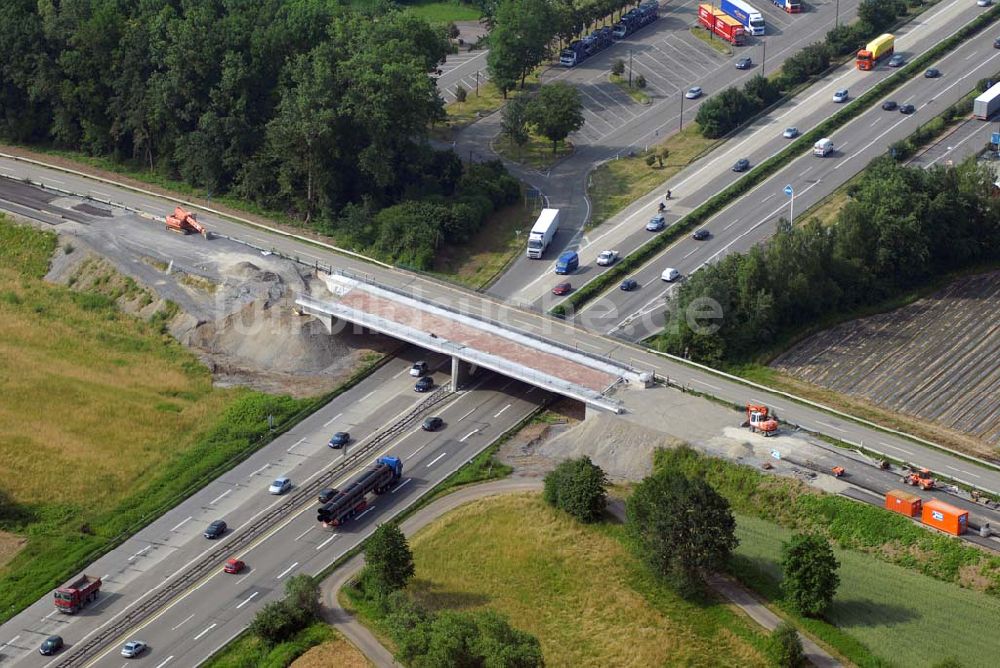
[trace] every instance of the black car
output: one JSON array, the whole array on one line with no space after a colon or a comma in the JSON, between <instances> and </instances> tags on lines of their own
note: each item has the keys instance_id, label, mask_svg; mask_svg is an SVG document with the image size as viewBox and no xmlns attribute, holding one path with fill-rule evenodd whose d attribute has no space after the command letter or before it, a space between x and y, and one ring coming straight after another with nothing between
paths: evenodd
<instances>
[{"instance_id":1,"label":"black car","mask_svg":"<svg viewBox=\"0 0 1000 668\"><path fill-rule=\"evenodd\" d=\"M749 169L750 165L749 160L744 158L737 161L732 167L732 171L737 172L743 172Z\"/></svg>"},{"instance_id":2,"label":"black car","mask_svg":"<svg viewBox=\"0 0 1000 668\"><path fill-rule=\"evenodd\" d=\"M706 228L702 228L697 230L693 233L692 238L696 240L705 240L710 236L710 232Z\"/></svg>"},{"instance_id":3,"label":"black car","mask_svg":"<svg viewBox=\"0 0 1000 668\"><path fill-rule=\"evenodd\" d=\"M993 41L993 47L996 48L1000 49L1000 36Z\"/></svg>"},{"instance_id":4,"label":"black car","mask_svg":"<svg viewBox=\"0 0 1000 668\"><path fill-rule=\"evenodd\" d=\"M40 654L47 656L52 655L62 648L64 643L61 637L62 636L54 635L49 637L40 645L39 650Z\"/></svg>"},{"instance_id":5,"label":"black car","mask_svg":"<svg viewBox=\"0 0 1000 668\"><path fill-rule=\"evenodd\" d=\"M632 291L638 288L638 283L635 279L627 278L621 283L620 288L623 291Z\"/></svg>"},{"instance_id":6,"label":"black car","mask_svg":"<svg viewBox=\"0 0 1000 668\"><path fill-rule=\"evenodd\" d=\"M216 520L209 525L203 534L205 538L212 539L216 538L224 534L227 528L226 522L222 520Z\"/></svg>"},{"instance_id":7,"label":"black car","mask_svg":"<svg viewBox=\"0 0 1000 668\"><path fill-rule=\"evenodd\" d=\"M898 106L896 102L892 100L888 100L883 102L881 106L882 110L889 111L896 110Z\"/></svg>"},{"instance_id":8,"label":"black car","mask_svg":"<svg viewBox=\"0 0 1000 668\"><path fill-rule=\"evenodd\" d=\"M323 504L327 503L334 498L332 497L337 496L338 490L331 488L326 488L321 490L318 496L318 501Z\"/></svg>"},{"instance_id":9,"label":"black car","mask_svg":"<svg viewBox=\"0 0 1000 668\"><path fill-rule=\"evenodd\" d=\"M432 377L426 376L421 378L415 383L414 390L417 392L426 392L432 389L434 384Z\"/></svg>"},{"instance_id":10,"label":"black car","mask_svg":"<svg viewBox=\"0 0 1000 668\"><path fill-rule=\"evenodd\" d=\"M435 416L432 416L425 419L422 424L422 429L426 431L436 431L443 426L443 418Z\"/></svg>"},{"instance_id":11,"label":"black car","mask_svg":"<svg viewBox=\"0 0 1000 668\"><path fill-rule=\"evenodd\" d=\"M336 432L331 438L328 443L328 447L336 449L342 448L350 442L350 434L347 432Z\"/></svg>"},{"instance_id":12,"label":"black car","mask_svg":"<svg viewBox=\"0 0 1000 668\"><path fill-rule=\"evenodd\" d=\"M745 57L738 59L735 65L736 69L743 70L750 69L752 66L752 61L750 57Z\"/></svg>"},{"instance_id":13,"label":"black car","mask_svg":"<svg viewBox=\"0 0 1000 668\"><path fill-rule=\"evenodd\" d=\"M903 114L912 114L915 110L915 106L911 104L904 104L899 106L899 112Z\"/></svg>"},{"instance_id":14,"label":"black car","mask_svg":"<svg viewBox=\"0 0 1000 668\"><path fill-rule=\"evenodd\" d=\"M930 68L925 71L924 76L926 78L936 78L940 77L941 73L938 69L934 68Z\"/></svg>"}]
</instances>

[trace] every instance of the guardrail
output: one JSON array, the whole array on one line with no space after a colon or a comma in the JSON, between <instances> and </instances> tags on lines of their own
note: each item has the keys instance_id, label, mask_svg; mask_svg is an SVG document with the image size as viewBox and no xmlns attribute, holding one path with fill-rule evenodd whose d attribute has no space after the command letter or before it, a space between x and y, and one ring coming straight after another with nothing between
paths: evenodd
<instances>
[{"instance_id":1,"label":"guardrail","mask_svg":"<svg viewBox=\"0 0 1000 668\"><path fill-rule=\"evenodd\" d=\"M69 668L86 664L109 643L159 610L182 591L218 569L222 563L234 553L248 546L278 522L307 503L314 501L318 492L334 479L368 457L372 452L404 431L431 408L455 394L448 382L421 402L398 421L376 434L357 450L331 469L298 490L283 503L268 511L249 526L193 563L178 576L153 593L117 620L104 626L88 639L75 645L70 653L59 661L58 668Z\"/></svg>"}]
</instances>

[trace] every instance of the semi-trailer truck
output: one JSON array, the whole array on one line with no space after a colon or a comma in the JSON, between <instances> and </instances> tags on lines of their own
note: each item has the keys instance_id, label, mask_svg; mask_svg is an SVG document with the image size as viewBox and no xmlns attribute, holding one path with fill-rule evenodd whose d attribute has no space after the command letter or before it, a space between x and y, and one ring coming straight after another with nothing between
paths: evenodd
<instances>
[{"instance_id":1,"label":"semi-trailer truck","mask_svg":"<svg viewBox=\"0 0 1000 668\"><path fill-rule=\"evenodd\" d=\"M613 27L612 32L615 39L623 39L658 18L659 5L656 0L649 0L638 7L631 10L622 16L618 23Z\"/></svg>"},{"instance_id":2,"label":"semi-trailer truck","mask_svg":"<svg viewBox=\"0 0 1000 668\"><path fill-rule=\"evenodd\" d=\"M760 12L743 0L721 0L720 5L720 9L727 14L740 22L749 33L755 36L760 36L765 34L765 24L763 16Z\"/></svg>"},{"instance_id":3,"label":"semi-trailer truck","mask_svg":"<svg viewBox=\"0 0 1000 668\"><path fill-rule=\"evenodd\" d=\"M743 45L745 40L745 31L743 26L735 19L729 16L720 10L706 4L699 4L698 9L698 18L700 23L710 31L737 46Z\"/></svg>"},{"instance_id":4,"label":"semi-trailer truck","mask_svg":"<svg viewBox=\"0 0 1000 668\"><path fill-rule=\"evenodd\" d=\"M894 35L886 33L868 42L865 48L858 51L856 61L856 66L858 70L869 71L873 69L879 60L892 55L894 51Z\"/></svg>"},{"instance_id":5,"label":"semi-trailer truck","mask_svg":"<svg viewBox=\"0 0 1000 668\"><path fill-rule=\"evenodd\" d=\"M774 4L788 13L801 13L801 5L799 0L771 0Z\"/></svg>"},{"instance_id":6,"label":"semi-trailer truck","mask_svg":"<svg viewBox=\"0 0 1000 668\"><path fill-rule=\"evenodd\" d=\"M973 113L976 118L980 120L988 120L996 111L1000 110L1000 83L994 85L975 99L974 104Z\"/></svg>"},{"instance_id":7,"label":"semi-trailer truck","mask_svg":"<svg viewBox=\"0 0 1000 668\"><path fill-rule=\"evenodd\" d=\"M54 592L54 603L57 610L70 614L76 613L88 603L97 598L102 584L101 578L87 575L82 575L68 583Z\"/></svg>"},{"instance_id":8,"label":"semi-trailer truck","mask_svg":"<svg viewBox=\"0 0 1000 668\"><path fill-rule=\"evenodd\" d=\"M558 228L560 210L547 208L541 211L539 216L528 234L527 255L528 259L541 259L555 235Z\"/></svg>"},{"instance_id":9,"label":"semi-trailer truck","mask_svg":"<svg viewBox=\"0 0 1000 668\"><path fill-rule=\"evenodd\" d=\"M368 507L368 493L382 494L396 485L401 478L403 468L401 459L393 456L382 456L377 459L375 464L340 491L328 502L317 510L317 520L327 527L340 526L363 511Z\"/></svg>"}]
</instances>

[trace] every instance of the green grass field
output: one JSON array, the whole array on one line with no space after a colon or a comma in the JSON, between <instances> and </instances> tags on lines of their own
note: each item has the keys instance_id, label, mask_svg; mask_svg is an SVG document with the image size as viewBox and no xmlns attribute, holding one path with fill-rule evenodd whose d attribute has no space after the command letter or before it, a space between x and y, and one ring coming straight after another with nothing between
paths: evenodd
<instances>
[{"instance_id":1,"label":"green grass field","mask_svg":"<svg viewBox=\"0 0 1000 668\"><path fill-rule=\"evenodd\" d=\"M841 584L828 618L838 628L867 646L883 660L897 666L909 668L928 667L948 657L955 657L964 668L992 668L1000 655L1000 600L982 593L961 588L851 550L835 550L840 564ZM789 537L791 532L772 523L745 516L739 516L737 533L741 541L736 553L747 560L753 568L776 584L780 579L780 543Z\"/></svg>"},{"instance_id":2,"label":"green grass field","mask_svg":"<svg viewBox=\"0 0 1000 668\"><path fill-rule=\"evenodd\" d=\"M474 502L444 516L411 538L417 574L409 590L419 602L431 608L469 609L487 605L508 615L513 625L539 637L548 666L762 666L770 664L763 653L764 636L755 626L720 603L691 604L682 600L667 587L655 580L626 548L621 526L584 526L545 505L537 494L499 496Z\"/></svg>"},{"instance_id":3,"label":"green grass field","mask_svg":"<svg viewBox=\"0 0 1000 668\"><path fill-rule=\"evenodd\" d=\"M475 4L456 0L412 0L397 3L402 7L433 24L444 24L454 21L476 21L480 16L480 11ZM372 0L350 0L351 7L363 8L373 5Z\"/></svg>"}]
</instances>

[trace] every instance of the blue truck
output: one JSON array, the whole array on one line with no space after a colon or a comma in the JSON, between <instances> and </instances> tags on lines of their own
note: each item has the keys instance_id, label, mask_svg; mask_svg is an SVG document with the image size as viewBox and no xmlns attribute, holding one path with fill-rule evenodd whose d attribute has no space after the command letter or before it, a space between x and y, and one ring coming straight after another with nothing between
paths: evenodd
<instances>
[{"instance_id":1,"label":"blue truck","mask_svg":"<svg viewBox=\"0 0 1000 668\"><path fill-rule=\"evenodd\" d=\"M556 262L555 273L559 275L565 275L573 272L579 267L579 255L574 251L564 251L559 257Z\"/></svg>"},{"instance_id":2,"label":"blue truck","mask_svg":"<svg viewBox=\"0 0 1000 668\"><path fill-rule=\"evenodd\" d=\"M719 6L721 10L731 17L739 21L745 28L747 32L755 36L761 36L765 34L765 23L762 14L752 6L743 0L721 0Z\"/></svg>"},{"instance_id":3,"label":"blue truck","mask_svg":"<svg viewBox=\"0 0 1000 668\"><path fill-rule=\"evenodd\" d=\"M390 456L382 456L377 459L374 465L334 495L332 499L320 507L317 512L317 520L327 527L339 527L368 508L368 493L382 494L398 484L402 475L403 467L401 458Z\"/></svg>"},{"instance_id":4,"label":"blue truck","mask_svg":"<svg viewBox=\"0 0 1000 668\"><path fill-rule=\"evenodd\" d=\"M640 6L631 10L621 17L621 21L613 27L603 27L578 40L573 41L569 46L560 52L559 61L560 65L567 67L573 67L612 45L616 39L622 39L658 18L659 5L657 0L648 0Z\"/></svg>"},{"instance_id":5,"label":"blue truck","mask_svg":"<svg viewBox=\"0 0 1000 668\"><path fill-rule=\"evenodd\" d=\"M639 29L658 19L659 4L654 0L649 0L638 7L631 10L622 16L620 20L613 28L613 34L616 39L623 39L632 34Z\"/></svg>"}]
</instances>

